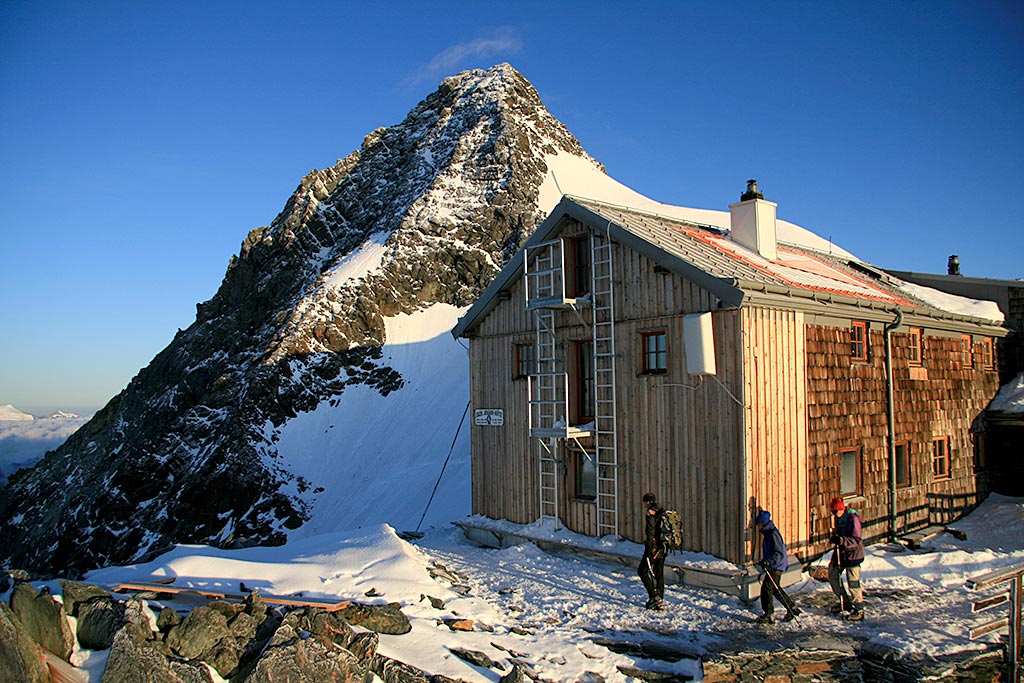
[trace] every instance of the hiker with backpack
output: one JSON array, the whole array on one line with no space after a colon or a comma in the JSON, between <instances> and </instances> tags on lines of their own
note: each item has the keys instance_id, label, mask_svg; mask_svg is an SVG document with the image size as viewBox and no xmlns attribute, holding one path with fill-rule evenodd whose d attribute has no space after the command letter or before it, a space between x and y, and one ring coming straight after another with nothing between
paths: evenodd
<instances>
[{"instance_id":1,"label":"hiker with backpack","mask_svg":"<svg viewBox=\"0 0 1024 683\"><path fill-rule=\"evenodd\" d=\"M654 493L645 493L642 499L645 506L644 550L638 569L638 574L649 596L645 608L653 610L661 610L664 606L664 564L668 549L668 537L669 533L665 510L658 507Z\"/></svg>"},{"instance_id":2,"label":"hiker with backpack","mask_svg":"<svg viewBox=\"0 0 1024 683\"><path fill-rule=\"evenodd\" d=\"M764 614L755 620L756 623L769 624L774 623L774 596L778 597L788 611L782 620L786 622L793 620L800 612L791 599L783 590L780 584L783 574L788 568L787 548L780 532L772 520L770 512L762 509L755 517L755 522L762 536L762 558L757 564L764 572L760 592L760 601Z\"/></svg>"},{"instance_id":3,"label":"hiker with backpack","mask_svg":"<svg viewBox=\"0 0 1024 683\"><path fill-rule=\"evenodd\" d=\"M834 517L835 525L830 541L833 547L833 552L828 569L829 582L833 591L840 600L839 604L831 610L836 614L845 614L845 618L850 621L863 621L863 591L860 580L861 566L865 556L862 534L861 518L854 509L847 507L842 497L834 497L830 504L830 509ZM845 570L849 591L845 589L840 577Z\"/></svg>"}]
</instances>

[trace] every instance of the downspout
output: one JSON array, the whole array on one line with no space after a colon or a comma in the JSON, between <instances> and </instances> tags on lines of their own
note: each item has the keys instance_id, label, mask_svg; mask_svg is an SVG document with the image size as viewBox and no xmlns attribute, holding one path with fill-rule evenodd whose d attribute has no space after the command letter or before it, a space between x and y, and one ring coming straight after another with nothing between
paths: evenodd
<instances>
[{"instance_id":1,"label":"downspout","mask_svg":"<svg viewBox=\"0 0 1024 683\"><path fill-rule=\"evenodd\" d=\"M897 540L897 497L895 435L894 388L891 337L891 333L902 324L903 316L902 311L896 307L894 311L896 317L892 322L885 325L883 333L884 339L885 359L887 413L887 438L889 469L889 541L895 543Z\"/></svg>"}]
</instances>

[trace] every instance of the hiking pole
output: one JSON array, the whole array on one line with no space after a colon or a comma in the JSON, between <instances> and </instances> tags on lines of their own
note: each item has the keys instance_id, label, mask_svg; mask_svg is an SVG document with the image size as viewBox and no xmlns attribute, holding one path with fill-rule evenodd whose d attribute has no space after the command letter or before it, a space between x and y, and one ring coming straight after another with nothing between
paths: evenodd
<instances>
[{"instance_id":1,"label":"hiking pole","mask_svg":"<svg viewBox=\"0 0 1024 683\"><path fill-rule=\"evenodd\" d=\"M765 567L764 566L765 572L774 588L778 593L784 605L791 615L793 613L793 618L797 620L799 610L797 609L792 599L782 588L774 578L769 568Z\"/></svg>"}]
</instances>

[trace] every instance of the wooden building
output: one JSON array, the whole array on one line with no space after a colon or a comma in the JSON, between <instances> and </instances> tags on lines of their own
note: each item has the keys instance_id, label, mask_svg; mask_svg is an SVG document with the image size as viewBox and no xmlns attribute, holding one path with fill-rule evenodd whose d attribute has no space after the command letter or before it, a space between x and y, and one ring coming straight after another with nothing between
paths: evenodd
<instances>
[{"instance_id":1,"label":"wooden building","mask_svg":"<svg viewBox=\"0 0 1024 683\"><path fill-rule=\"evenodd\" d=\"M521 525L543 520L585 535L642 540L642 494L649 491L682 514L686 546L742 565L758 558L752 518L759 508L769 509L793 551L805 557L825 551L831 522L826 504L838 494L863 513L867 538L883 538L921 527L977 501L972 423L998 389L993 347L1006 331L984 303L958 300L955 307L927 303L897 280L797 226L776 220L776 204L763 199L752 180L740 201L721 213L664 206L654 212L566 196L459 322L452 334L469 339L471 371L473 513Z\"/></svg>"}]
</instances>

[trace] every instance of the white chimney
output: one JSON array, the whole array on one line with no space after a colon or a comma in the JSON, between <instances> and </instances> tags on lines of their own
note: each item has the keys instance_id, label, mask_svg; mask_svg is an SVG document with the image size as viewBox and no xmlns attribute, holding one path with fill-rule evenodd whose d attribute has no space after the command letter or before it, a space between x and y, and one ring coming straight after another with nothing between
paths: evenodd
<instances>
[{"instance_id":1,"label":"white chimney","mask_svg":"<svg viewBox=\"0 0 1024 683\"><path fill-rule=\"evenodd\" d=\"M730 205L731 221L731 239L735 242L755 251L768 260L777 260L776 212L777 204L766 200L758 190L756 180L750 179L747 183L747 191L741 195L741 201Z\"/></svg>"}]
</instances>

